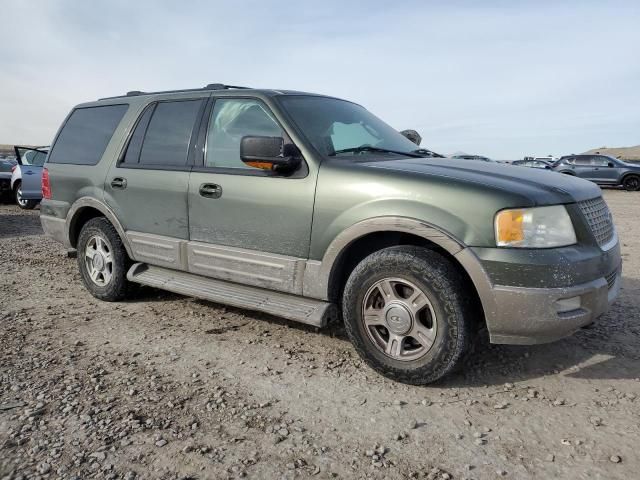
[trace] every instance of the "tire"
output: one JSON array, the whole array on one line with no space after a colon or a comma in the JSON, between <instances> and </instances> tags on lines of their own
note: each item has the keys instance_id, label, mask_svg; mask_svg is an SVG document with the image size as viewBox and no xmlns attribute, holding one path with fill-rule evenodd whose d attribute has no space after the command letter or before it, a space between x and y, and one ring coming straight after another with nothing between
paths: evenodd
<instances>
[{"instance_id":1,"label":"tire","mask_svg":"<svg viewBox=\"0 0 640 480\"><path fill-rule=\"evenodd\" d=\"M358 264L347 280L342 298L342 309L346 331L357 352L370 367L388 378L408 384L423 385L434 382L446 375L457 367L470 346L473 321L469 301L470 295L464 293L464 281L449 260L437 253L423 248L411 246L399 246L384 249L370 255ZM365 326L365 307L369 313L366 317L371 324ZM424 296L415 301L410 299L419 293ZM382 291L392 291L391 295L383 296ZM392 333L400 341L391 341ZM415 307L416 303L423 307Z\"/></svg>"},{"instance_id":2,"label":"tire","mask_svg":"<svg viewBox=\"0 0 640 480\"><path fill-rule=\"evenodd\" d=\"M107 301L118 301L126 298L131 286L125 277L131 262L119 236L113 225L105 217L97 217L88 221L81 229L77 245L77 258L79 269L84 285L94 297ZM95 255L102 257L94 260Z\"/></svg>"},{"instance_id":3,"label":"tire","mask_svg":"<svg viewBox=\"0 0 640 480\"><path fill-rule=\"evenodd\" d=\"M17 205L22 209L29 210L34 209L38 202L37 200L31 200L23 199L22 197L21 182L17 182L14 188L14 197Z\"/></svg>"},{"instance_id":4,"label":"tire","mask_svg":"<svg viewBox=\"0 0 640 480\"><path fill-rule=\"evenodd\" d=\"M634 175L628 175L623 178L622 185L625 190L630 191L640 191L640 176Z\"/></svg>"}]
</instances>

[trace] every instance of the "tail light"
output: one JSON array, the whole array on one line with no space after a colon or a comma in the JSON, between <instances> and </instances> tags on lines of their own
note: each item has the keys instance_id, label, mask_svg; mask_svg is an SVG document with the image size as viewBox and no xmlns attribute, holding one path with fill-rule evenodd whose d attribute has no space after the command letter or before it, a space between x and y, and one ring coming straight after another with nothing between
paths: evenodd
<instances>
[{"instance_id":1,"label":"tail light","mask_svg":"<svg viewBox=\"0 0 640 480\"><path fill-rule=\"evenodd\" d=\"M42 195L43 199L51 199L51 192L50 181L47 167L42 170Z\"/></svg>"},{"instance_id":2,"label":"tail light","mask_svg":"<svg viewBox=\"0 0 640 480\"><path fill-rule=\"evenodd\" d=\"M16 170L17 166L18 165L13 165L11 169L12 174L15 170Z\"/></svg>"}]
</instances>

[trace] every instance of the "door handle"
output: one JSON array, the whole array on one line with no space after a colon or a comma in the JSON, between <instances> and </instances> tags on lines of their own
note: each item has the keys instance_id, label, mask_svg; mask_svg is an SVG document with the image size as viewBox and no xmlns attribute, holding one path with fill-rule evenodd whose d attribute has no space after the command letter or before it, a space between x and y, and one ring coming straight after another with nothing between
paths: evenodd
<instances>
[{"instance_id":1,"label":"door handle","mask_svg":"<svg viewBox=\"0 0 640 480\"><path fill-rule=\"evenodd\" d=\"M116 177L112 179L111 183L111 187L115 189L125 189L127 185L127 182L125 178L120 177Z\"/></svg>"},{"instance_id":2,"label":"door handle","mask_svg":"<svg viewBox=\"0 0 640 480\"><path fill-rule=\"evenodd\" d=\"M199 190L199 194L204 197L208 198L212 198L216 199L221 197L222 193L222 188L220 185L214 184L205 183L200 185Z\"/></svg>"},{"instance_id":3,"label":"door handle","mask_svg":"<svg viewBox=\"0 0 640 480\"><path fill-rule=\"evenodd\" d=\"M35 173L31 170L27 170L25 173L25 175L32 175Z\"/></svg>"}]
</instances>

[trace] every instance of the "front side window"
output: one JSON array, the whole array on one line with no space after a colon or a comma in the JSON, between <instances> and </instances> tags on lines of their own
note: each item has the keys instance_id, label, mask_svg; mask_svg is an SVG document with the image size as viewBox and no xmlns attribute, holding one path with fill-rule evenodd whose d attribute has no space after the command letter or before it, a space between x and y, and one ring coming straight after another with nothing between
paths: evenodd
<instances>
[{"instance_id":1,"label":"front side window","mask_svg":"<svg viewBox=\"0 0 640 480\"><path fill-rule=\"evenodd\" d=\"M157 166L184 166L187 162L188 150L198 113L203 101L199 100L160 102L156 106L148 124L140 153L139 161L140 165ZM134 133L132 140L136 137Z\"/></svg>"},{"instance_id":2,"label":"front side window","mask_svg":"<svg viewBox=\"0 0 640 480\"><path fill-rule=\"evenodd\" d=\"M250 168L243 163L240 157L240 144L243 136L285 137L284 132L268 109L262 102L252 99L216 99L211 113L206 142L205 167L234 168Z\"/></svg>"},{"instance_id":3,"label":"front side window","mask_svg":"<svg viewBox=\"0 0 640 480\"><path fill-rule=\"evenodd\" d=\"M67 120L52 148L49 158L49 163L60 163L82 165L95 165L101 159L116 128L122 119L129 106L125 105L109 105L104 106L79 108L75 109Z\"/></svg>"},{"instance_id":4,"label":"front side window","mask_svg":"<svg viewBox=\"0 0 640 480\"><path fill-rule=\"evenodd\" d=\"M607 167L608 165L611 161L609 158L600 156L593 156L591 160L591 164L592 166L601 167Z\"/></svg>"},{"instance_id":5,"label":"front side window","mask_svg":"<svg viewBox=\"0 0 640 480\"><path fill-rule=\"evenodd\" d=\"M356 149L366 147L389 150L411 154L417 150L417 146L398 132L361 106L347 101L325 97L300 95L288 95L278 97L283 107L289 114L311 144L321 153L328 156L341 155L341 150ZM350 151L343 155L352 155L359 152Z\"/></svg>"}]
</instances>

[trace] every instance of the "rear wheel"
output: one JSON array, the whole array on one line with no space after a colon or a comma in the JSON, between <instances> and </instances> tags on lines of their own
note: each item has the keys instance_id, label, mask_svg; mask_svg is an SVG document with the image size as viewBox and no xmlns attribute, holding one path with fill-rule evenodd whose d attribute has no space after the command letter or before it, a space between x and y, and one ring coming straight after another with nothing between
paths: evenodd
<instances>
[{"instance_id":1,"label":"rear wheel","mask_svg":"<svg viewBox=\"0 0 640 480\"><path fill-rule=\"evenodd\" d=\"M32 209L38 204L37 200L29 200L23 198L22 191L21 182L17 182L16 186L14 188L14 193L16 202L18 206L22 209Z\"/></svg>"},{"instance_id":2,"label":"rear wheel","mask_svg":"<svg viewBox=\"0 0 640 480\"><path fill-rule=\"evenodd\" d=\"M626 191L636 191L640 190L640 176L632 175L627 175L623 180L622 184Z\"/></svg>"},{"instance_id":3,"label":"rear wheel","mask_svg":"<svg viewBox=\"0 0 640 480\"><path fill-rule=\"evenodd\" d=\"M459 363L469 347L472 323L467 300L470 296L463 291L463 282L458 272L448 260L438 253L420 247L402 246L384 249L365 258L354 270L347 281L343 297L343 314L347 333L361 357L374 369L387 377L406 383L419 385L434 382L454 369Z\"/></svg>"},{"instance_id":4,"label":"rear wheel","mask_svg":"<svg viewBox=\"0 0 640 480\"><path fill-rule=\"evenodd\" d=\"M126 279L126 275L130 262L123 244L117 232L111 223L105 217L98 217L90 220L82 227L77 244L77 257L79 268L84 285L96 298L108 301L117 301L125 298L129 289L129 283Z\"/></svg>"}]
</instances>

